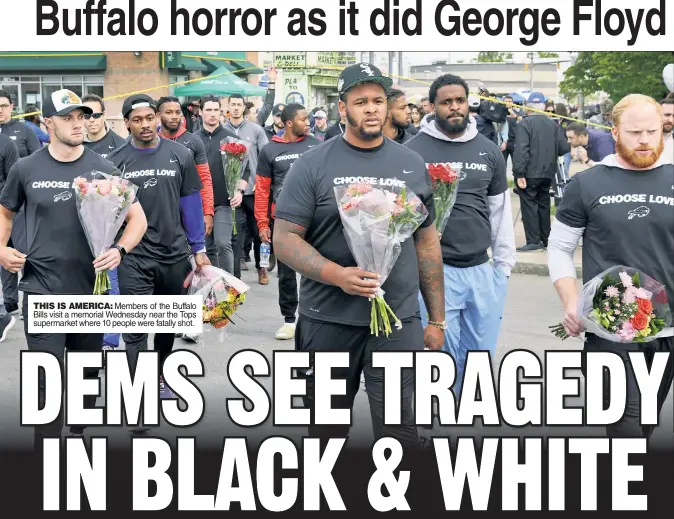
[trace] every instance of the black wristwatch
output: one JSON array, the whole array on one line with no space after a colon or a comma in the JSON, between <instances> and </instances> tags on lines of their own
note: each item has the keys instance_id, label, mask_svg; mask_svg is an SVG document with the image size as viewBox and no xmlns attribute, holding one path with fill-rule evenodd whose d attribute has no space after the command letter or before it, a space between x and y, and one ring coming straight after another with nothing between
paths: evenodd
<instances>
[{"instance_id":1,"label":"black wristwatch","mask_svg":"<svg viewBox=\"0 0 674 519\"><path fill-rule=\"evenodd\" d=\"M239 189L237 190L241 193L242 197L245 193L245 190L243 189Z\"/></svg>"},{"instance_id":2,"label":"black wristwatch","mask_svg":"<svg viewBox=\"0 0 674 519\"><path fill-rule=\"evenodd\" d=\"M112 247L116 249L120 252L121 260L122 258L123 260L127 253L126 249L122 246L118 244L117 244Z\"/></svg>"}]
</instances>

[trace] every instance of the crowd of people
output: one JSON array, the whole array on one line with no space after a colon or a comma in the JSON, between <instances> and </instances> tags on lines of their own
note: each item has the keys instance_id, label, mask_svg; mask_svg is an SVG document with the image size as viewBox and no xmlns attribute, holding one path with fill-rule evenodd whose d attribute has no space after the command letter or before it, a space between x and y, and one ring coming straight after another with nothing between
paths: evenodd
<instances>
[{"instance_id":1,"label":"crowd of people","mask_svg":"<svg viewBox=\"0 0 674 519\"><path fill-rule=\"evenodd\" d=\"M450 74L437 77L419 106L408 102L406 95L373 64L361 63L344 68L339 79L339 121L329 125L325 108L275 102L275 70L270 71L268 95L259 111L241 95L206 95L196 102L182 103L178 98L132 95L123 102L122 115L130 136L120 137L107 125L105 100L62 90L42 99L42 117L23 123L11 118L13 98L0 91L0 258L4 304L0 304L0 342L5 340L19 310L18 290L24 293L22 313L28 348L63 355L64 349L93 351L120 346L117 334L28 334L27 303L30 294L92 294L95 268L111 271L112 295L178 295L184 293L184 280L191 271L213 264L239 277L253 259L259 285L269 285L269 271L278 271L279 340L295 340L296 349L309 352L348 348L352 363L339 375L347 380L347 393L335 405L350 408L364 376L376 436L394 436L407 445L419 444L413 413L414 381L410 373L402 376L402 426L386 425L383 415L384 376L371 365L373 350L442 349L452 354L457 366L456 393L460 393L466 353L472 350L496 350L510 276L519 251L549 250L550 273L566 309L566 331L578 335L576 271L571 258L582 236L585 281L613 263L635 265L650 271L670 289L674 288L672 206L653 206L649 220L622 221L626 209L618 205L598 206L596 198L609 192L670 194L674 181L673 151L674 95L660 102L638 95L602 105L593 126L565 119L569 108L533 92L523 107L507 96L497 104L484 89L472 94L466 80ZM356 178L401 179L419 197L430 215L406 243L385 284L388 303L404 325L387 337L369 334L369 299L380 290L379 275L358 269L347 244L332 187ZM107 253L92 258L72 200L56 197L76 176L91 171L118 172L141 188L120 235ZM434 227L435 204L428 165L447 164L461 169L459 192L446 228L440 237ZM219 143L228 136L246 141L250 158L233 193L227 187ZM566 186L553 226L550 218L551 190L560 169L572 156L590 169L573 176ZM516 250L507 164L511 160L515 193L520 197L527 244ZM148 349L148 334L123 334L129 364L135 369L138 353ZM156 333L153 343L161 361L172 351L177 336ZM609 431L620 436L638 430L638 414L632 413ZM349 434L344 427L311 427L310 435L324 437ZM310 389L304 404L313 409L313 369L302 370ZM36 437L59 435L62 423L36 430ZM267 267L261 263L260 244L270 244L273 255ZM630 410L639 409L638 392L630 385ZM590 339L586 348L617 349L613 345ZM174 398L172 391L159 380L162 398ZM672 352L672 340L660 340L656 347ZM70 425L70 434L83 435L84 426ZM155 169L171 172L148 182ZM44 124L46 135L36 132Z\"/></svg>"}]
</instances>

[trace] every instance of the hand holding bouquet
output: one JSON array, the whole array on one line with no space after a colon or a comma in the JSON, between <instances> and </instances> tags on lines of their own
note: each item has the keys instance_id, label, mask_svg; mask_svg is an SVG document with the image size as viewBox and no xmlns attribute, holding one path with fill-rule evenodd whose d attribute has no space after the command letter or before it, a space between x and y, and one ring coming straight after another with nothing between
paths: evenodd
<instances>
[{"instance_id":1,"label":"hand holding bouquet","mask_svg":"<svg viewBox=\"0 0 674 519\"><path fill-rule=\"evenodd\" d=\"M202 267L199 272L193 271L188 278L190 295L201 295L203 299L202 310L202 322L211 326L216 329L223 328L232 321L232 316L245 301L246 292L250 289L245 283L225 271L215 267L208 265Z\"/></svg>"},{"instance_id":2,"label":"hand holding bouquet","mask_svg":"<svg viewBox=\"0 0 674 519\"><path fill-rule=\"evenodd\" d=\"M75 178L72 187L75 191L77 211L83 229L93 255L97 257L105 252L112 246L116 236L124 221L138 189L136 185L118 176L93 171L85 175ZM107 270L97 272L93 295L104 295L111 287L109 275Z\"/></svg>"},{"instance_id":3,"label":"hand holding bouquet","mask_svg":"<svg viewBox=\"0 0 674 519\"><path fill-rule=\"evenodd\" d=\"M434 163L427 166L432 183L434 193L435 217L435 225L439 235L442 236L449 217L457 198L461 169L460 167L452 168L449 163Z\"/></svg>"},{"instance_id":4,"label":"hand holding bouquet","mask_svg":"<svg viewBox=\"0 0 674 519\"><path fill-rule=\"evenodd\" d=\"M584 285L579 306L579 317L587 331L607 340L620 343L645 343L659 338L673 335L671 311L665 287L639 270L630 267L619 266L608 269ZM554 334L563 340L569 337L561 324L551 327Z\"/></svg>"},{"instance_id":5,"label":"hand holding bouquet","mask_svg":"<svg viewBox=\"0 0 674 519\"><path fill-rule=\"evenodd\" d=\"M358 183L334 188L347 242L357 264L361 269L380 275L380 285L384 284L392 269L401 251L401 244L412 235L428 216L428 211L418 197L406 187L388 186L381 188L365 183ZM398 330L403 325L384 299L384 291L380 289L378 294L372 301L370 330L372 334L377 335L381 332L388 336L391 332L391 317Z\"/></svg>"},{"instance_id":6,"label":"hand holding bouquet","mask_svg":"<svg viewBox=\"0 0 674 519\"><path fill-rule=\"evenodd\" d=\"M249 148L246 142L232 137L228 137L220 142L220 148L227 188L230 198L236 193L238 182L241 178L249 159L248 152ZM235 207L232 207L233 227L233 234L237 235Z\"/></svg>"}]
</instances>

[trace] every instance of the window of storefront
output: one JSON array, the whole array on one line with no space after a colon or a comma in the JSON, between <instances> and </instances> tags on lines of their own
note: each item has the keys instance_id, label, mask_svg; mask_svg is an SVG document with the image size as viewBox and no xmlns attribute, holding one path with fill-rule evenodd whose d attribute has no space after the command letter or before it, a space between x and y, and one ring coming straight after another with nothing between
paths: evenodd
<instances>
[{"instance_id":1,"label":"window of storefront","mask_svg":"<svg viewBox=\"0 0 674 519\"><path fill-rule=\"evenodd\" d=\"M104 75L85 76L79 75L67 75L65 76L0 76L0 89L9 92L15 105L15 113L22 113L28 106L35 105L41 110L42 98L47 96L54 92L63 88L68 88L80 96L90 93L103 97Z\"/></svg>"},{"instance_id":2,"label":"window of storefront","mask_svg":"<svg viewBox=\"0 0 674 519\"><path fill-rule=\"evenodd\" d=\"M169 95L174 96L175 89L179 86L183 85L176 84L189 80L187 75L169 75L169 82L172 86L169 87ZM180 96L179 98L181 103L185 102L187 98Z\"/></svg>"}]
</instances>

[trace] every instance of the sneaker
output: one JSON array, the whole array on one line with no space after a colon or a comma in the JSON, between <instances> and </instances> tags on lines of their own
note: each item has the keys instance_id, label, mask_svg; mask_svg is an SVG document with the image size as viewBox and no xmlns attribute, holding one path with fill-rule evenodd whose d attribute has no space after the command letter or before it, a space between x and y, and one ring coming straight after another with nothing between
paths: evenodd
<instances>
[{"instance_id":1,"label":"sneaker","mask_svg":"<svg viewBox=\"0 0 674 519\"><path fill-rule=\"evenodd\" d=\"M540 251L544 250L541 244L540 243L538 244L528 244L522 247L516 248L517 252L531 252Z\"/></svg>"},{"instance_id":2,"label":"sneaker","mask_svg":"<svg viewBox=\"0 0 674 519\"><path fill-rule=\"evenodd\" d=\"M160 399L172 399L176 398L174 393L171 390L165 383L162 376L160 379L159 385L160 389Z\"/></svg>"},{"instance_id":3,"label":"sneaker","mask_svg":"<svg viewBox=\"0 0 674 519\"><path fill-rule=\"evenodd\" d=\"M11 315L15 315L19 313L19 308L17 303L6 303L4 304L7 314Z\"/></svg>"},{"instance_id":4,"label":"sneaker","mask_svg":"<svg viewBox=\"0 0 674 519\"><path fill-rule=\"evenodd\" d=\"M187 334L181 334L181 339L187 342L196 343L198 342L200 338L200 334L191 334L193 335Z\"/></svg>"},{"instance_id":5,"label":"sneaker","mask_svg":"<svg viewBox=\"0 0 674 519\"><path fill-rule=\"evenodd\" d=\"M243 259L241 259L240 264L240 270L243 271L248 271L249 269L245 260Z\"/></svg>"},{"instance_id":6,"label":"sneaker","mask_svg":"<svg viewBox=\"0 0 674 519\"><path fill-rule=\"evenodd\" d=\"M267 269L268 272L272 272L273 271L275 267L277 262L274 254L272 254L274 253L270 254L269 262L269 266Z\"/></svg>"},{"instance_id":7,"label":"sneaker","mask_svg":"<svg viewBox=\"0 0 674 519\"><path fill-rule=\"evenodd\" d=\"M13 327L16 323L16 319L12 316L7 314L0 319L0 343L5 341L8 333Z\"/></svg>"}]
</instances>

